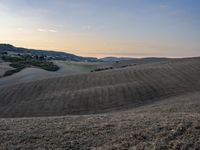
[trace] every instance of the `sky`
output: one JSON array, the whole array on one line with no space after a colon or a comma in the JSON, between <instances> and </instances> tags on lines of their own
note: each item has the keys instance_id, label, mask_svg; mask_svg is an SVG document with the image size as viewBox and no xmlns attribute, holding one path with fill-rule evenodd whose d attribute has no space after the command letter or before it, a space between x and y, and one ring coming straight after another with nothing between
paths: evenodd
<instances>
[{"instance_id":1,"label":"sky","mask_svg":"<svg viewBox=\"0 0 200 150\"><path fill-rule=\"evenodd\" d=\"M20 47L48 50L58 50L83 56L104 57L108 56L125 57L185 57L200 56L200 0L0 0L0 43L8 43Z\"/></svg>"}]
</instances>

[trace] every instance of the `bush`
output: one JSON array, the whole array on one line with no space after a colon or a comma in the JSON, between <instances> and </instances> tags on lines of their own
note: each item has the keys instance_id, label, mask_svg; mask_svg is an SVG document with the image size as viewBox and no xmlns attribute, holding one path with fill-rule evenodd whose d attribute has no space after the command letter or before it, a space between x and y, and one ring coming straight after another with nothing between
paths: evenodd
<instances>
[{"instance_id":1,"label":"bush","mask_svg":"<svg viewBox=\"0 0 200 150\"><path fill-rule=\"evenodd\" d=\"M3 76L6 77L4 76L9 76L22 70L23 69L13 69L15 70L10 70L6 72Z\"/></svg>"},{"instance_id":2,"label":"bush","mask_svg":"<svg viewBox=\"0 0 200 150\"><path fill-rule=\"evenodd\" d=\"M2 59L7 62L16 62L23 61L23 58L19 57L15 57L7 56L2 56Z\"/></svg>"},{"instance_id":3,"label":"bush","mask_svg":"<svg viewBox=\"0 0 200 150\"><path fill-rule=\"evenodd\" d=\"M22 63L13 63L9 65L14 68L22 68L22 69L28 66L29 65L26 65Z\"/></svg>"}]
</instances>

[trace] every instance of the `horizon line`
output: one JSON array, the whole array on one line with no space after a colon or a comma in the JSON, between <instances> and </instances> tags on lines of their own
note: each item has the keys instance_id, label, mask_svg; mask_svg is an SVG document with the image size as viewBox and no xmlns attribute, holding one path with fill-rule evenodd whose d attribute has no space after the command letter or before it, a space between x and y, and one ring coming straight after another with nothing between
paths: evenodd
<instances>
[{"instance_id":1,"label":"horizon line","mask_svg":"<svg viewBox=\"0 0 200 150\"><path fill-rule=\"evenodd\" d=\"M153 54L148 55L143 53L134 53L128 52L130 53L124 52L125 53L121 52L111 53L101 52L97 53L99 52L93 52L89 53L89 52L83 53L79 53L79 54L77 53L67 52L71 50L53 49L35 48L22 46L18 46L14 44L6 43L0 43L0 45L8 45L18 48L22 48L32 50L50 51L57 52L61 52L71 54L82 57L91 57L98 58L98 59L110 57L119 58L134 58L132 59L136 58L140 59L145 58L187 58L196 57L200 57L200 56L171 56L165 55L167 56L159 55L151 55ZM102 57L99 56L99 57L96 55L102 55ZM93 55L90 54L95 54Z\"/></svg>"}]
</instances>

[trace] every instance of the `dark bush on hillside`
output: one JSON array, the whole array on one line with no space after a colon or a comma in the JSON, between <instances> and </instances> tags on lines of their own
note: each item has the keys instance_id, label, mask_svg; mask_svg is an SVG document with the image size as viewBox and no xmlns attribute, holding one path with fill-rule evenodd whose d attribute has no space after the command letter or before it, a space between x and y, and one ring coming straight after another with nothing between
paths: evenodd
<instances>
[{"instance_id":1,"label":"dark bush on hillside","mask_svg":"<svg viewBox=\"0 0 200 150\"><path fill-rule=\"evenodd\" d=\"M14 68L21 68L22 69L31 65L26 64L28 65L21 63L11 63L10 66Z\"/></svg>"},{"instance_id":2,"label":"dark bush on hillside","mask_svg":"<svg viewBox=\"0 0 200 150\"><path fill-rule=\"evenodd\" d=\"M60 68L51 62L46 61L34 60L33 60L29 62L30 64L30 65L42 68L42 69L50 71L56 71Z\"/></svg>"},{"instance_id":3,"label":"dark bush on hillside","mask_svg":"<svg viewBox=\"0 0 200 150\"><path fill-rule=\"evenodd\" d=\"M92 72L96 72L101 71L110 70L114 68L112 67L108 67L110 68L98 68L94 70L90 71Z\"/></svg>"},{"instance_id":4,"label":"dark bush on hillside","mask_svg":"<svg viewBox=\"0 0 200 150\"><path fill-rule=\"evenodd\" d=\"M22 70L23 69L18 69L20 68L16 69L15 69L7 71L3 76L6 77L4 76L9 76Z\"/></svg>"},{"instance_id":5,"label":"dark bush on hillside","mask_svg":"<svg viewBox=\"0 0 200 150\"><path fill-rule=\"evenodd\" d=\"M2 56L2 59L7 62L16 62L23 61L23 58L19 57L15 57L7 56Z\"/></svg>"}]
</instances>

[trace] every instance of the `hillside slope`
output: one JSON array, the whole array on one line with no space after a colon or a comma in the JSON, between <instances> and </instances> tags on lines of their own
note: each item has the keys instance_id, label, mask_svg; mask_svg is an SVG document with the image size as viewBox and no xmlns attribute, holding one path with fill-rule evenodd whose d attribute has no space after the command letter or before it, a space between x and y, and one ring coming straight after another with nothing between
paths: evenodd
<instances>
[{"instance_id":1,"label":"hillside slope","mask_svg":"<svg viewBox=\"0 0 200 150\"><path fill-rule=\"evenodd\" d=\"M44 116L51 116L73 114L82 114L99 113L130 108L138 107L168 98L192 92L196 92L200 91L200 58L190 58L186 59L180 59L157 63L135 66L127 68L107 71L88 74L76 75L42 80L24 84L1 88L0 89L0 117L21 117Z\"/></svg>"}]
</instances>

